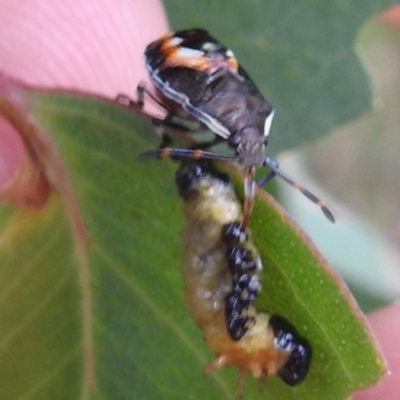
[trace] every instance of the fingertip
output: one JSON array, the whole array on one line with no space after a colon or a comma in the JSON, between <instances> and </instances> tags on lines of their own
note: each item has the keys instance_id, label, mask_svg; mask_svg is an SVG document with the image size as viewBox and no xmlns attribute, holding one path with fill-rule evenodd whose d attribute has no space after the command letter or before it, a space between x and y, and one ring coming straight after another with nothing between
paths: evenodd
<instances>
[{"instance_id":1,"label":"fingertip","mask_svg":"<svg viewBox=\"0 0 400 400\"><path fill-rule=\"evenodd\" d=\"M147 43L168 32L168 23L160 0L149 0L145 2L134 2L130 0L120 0L117 4L112 0L87 0L83 2L68 0L61 2L49 2L45 0L34 1L10 2L0 17L0 69L5 72L27 83L40 86L69 88L114 97L120 91L133 94L139 81L147 77L143 61L143 52Z\"/></svg>"},{"instance_id":2,"label":"fingertip","mask_svg":"<svg viewBox=\"0 0 400 400\"><path fill-rule=\"evenodd\" d=\"M388 373L376 386L359 391L354 395L353 400L374 400L378 399L393 400L399 400L400 362L400 302L371 313L368 317L370 323L379 343L388 364Z\"/></svg>"},{"instance_id":3,"label":"fingertip","mask_svg":"<svg viewBox=\"0 0 400 400\"><path fill-rule=\"evenodd\" d=\"M45 0L38 0L34 2L24 0L15 2L8 1L0 16L0 70L28 84L44 87L72 89L101 95L113 98L120 92L125 92L134 97L137 84L147 77L143 60L143 50L148 43L168 31L167 19L160 0L149 0L145 2L136 2L129 0L121 0L116 3L112 0L87 0L83 2L68 0L61 2L49 2ZM4 119L0 124L0 189L14 176L18 168L24 148L22 140L18 134Z\"/></svg>"}]
</instances>

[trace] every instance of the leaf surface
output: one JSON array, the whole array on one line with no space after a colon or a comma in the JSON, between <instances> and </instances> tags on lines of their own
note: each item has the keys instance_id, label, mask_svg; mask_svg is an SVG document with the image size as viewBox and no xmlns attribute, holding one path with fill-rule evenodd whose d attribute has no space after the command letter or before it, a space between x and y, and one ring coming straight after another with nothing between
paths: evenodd
<instances>
[{"instance_id":1,"label":"leaf surface","mask_svg":"<svg viewBox=\"0 0 400 400\"><path fill-rule=\"evenodd\" d=\"M181 253L179 233L184 223L174 183L175 163L164 161L138 162L137 154L158 144L153 128L137 114L102 99L65 92L33 90L5 80L0 88L0 112L17 127L54 190L46 206L39 210L17 206L4 205L0 210L1 297L0 304L0 335L1 349L0 398L9 399L169 399L234 399L236 371L231 368L204 378L200 369L214 357L206 347L199 329L189 317L183 298L183 283L179 268ZM256 382L250 379L246 387L246 399L346 399L354 389L375 383L384 372L384 362L370 337L363 317L343 286L308 241L265 193L257 199L252 225L253 237L264 259L265 285L257 306L286 316L313 345L314 357L309 376L303 384L295 388L286 387L276 376L269 379L263 392L258 391Z\"/></svg>"}]
</instances>

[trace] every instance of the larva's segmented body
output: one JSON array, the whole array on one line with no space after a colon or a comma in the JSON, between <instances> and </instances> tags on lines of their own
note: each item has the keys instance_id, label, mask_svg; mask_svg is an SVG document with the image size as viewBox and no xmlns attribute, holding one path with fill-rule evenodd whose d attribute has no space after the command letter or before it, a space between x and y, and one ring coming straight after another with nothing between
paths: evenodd
<instances>
[{"instance_id":1,"label":"larva's segmented body","mask_svg":"<svg viewBox=\"0 0 400 400\"><path fill-rule=\"evenodd\" d=\"M247 329L249 318L245 313L261 288L259 273L262 267L261 261L255 248L246 237L246 233L237 221L241 220L242 214L241 205L238 201L234 189L227 176L212 169L208 162L196 162L189 160L182 163L177 174L177 181L181 196L185 199L184 212L186 218L189 222L188 227L183 234L183 243L185 257L183 265L191 264L191 269L184 268L185 280L188 286L193 284L193 290L188 288L187 292L194 294L191 300L202 306L205 310L196 310L202 314L207 314L206 319L214 311L222 311L220 316L232 340L239 340ZM228 297L232 302L227 301Z\"/></svg>"},{"instance_id":2,"label":"larva's segmented body","mask_svg":"<svg viewBox=\"0 0 400 400\"><path fill-rule=\"evenodd\" d=\"M227 267L231 274L232 278L232 285L230 290L225 299L225 314L228 333L233 340L240 340L246 332L249 326L253 322L252 318L247 314L252 303L256 298L261 289L261 281L260 272L262 268L262 263L257 251L249 239L249 233L240 222L233 222L223 226L221 236L222 240L227 247L226 253L227 263Z\"/></svg>"},{"instance_id":3,"label":"larva's segmented body","mask_svg":"<svg viewBox=\"0 0 400 400\"><path fill-rule=\"evenodd\" d=\"M261 287L259 276L261 262L257 251L249 238L249 234L240 224L242 216L242 208L228 176L214 169L208 162L203 161L185 160L180 166L175 177L180 195L184 199L183 210L187 223L182 235L183 251L182 269L185 281L185 297L191 315L200 328L210 349L216 353L216 359L204 369L206 373L231 365L239 367L238 392L242 391L245 377L249 373L260 379L276 373L289 385L295 385L301 382L307 374L311 358L311 347L306 339L302 338L288 321L282 317L257 311L252 304Z\"/></svg>"}]
</instances>

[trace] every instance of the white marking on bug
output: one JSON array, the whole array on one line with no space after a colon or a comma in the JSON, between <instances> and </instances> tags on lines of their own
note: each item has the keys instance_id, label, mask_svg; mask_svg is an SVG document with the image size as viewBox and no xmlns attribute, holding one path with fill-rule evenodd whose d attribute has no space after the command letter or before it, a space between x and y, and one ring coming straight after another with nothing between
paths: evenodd
<instances>
[{"instance_id":1,"label":"white marking on bug","mask_svg":"<svg viewBox=\"0 0 400 400\"><path fill-rule=\"evenodd\" d=\"M188 48L186 47L181 47L177 50L176 55L178 57L187 58L191 58L196 57L200 58L204 56L204 52L202 51L197 50Z\"/></svg>"},{"instance_id":2,"label":"white marking on bug","mask_svg":"<svg viewBox=\"0 0 400 400\"><path fill-rule=\"evenodd\" d=\"M214 51L218 49L218 47L215 43L211 42L206 42L200 47L205 51Z\"/></svg>"},{"instance_id":3,"label":"white marking on bug","mask_svg":"<svg viewBox=\"0 0 400 400\"><path fill-rule=\"evenodd\" d=\"M225 139L227 139L231 136L231 132L225 127L215 119L193 106L190 102L189 98L185 95L173 89L168 82L163 81L158 75L158 70L153 70L149 68L150 73L152 77L153 84L166 96L178 103L188 114L196 118L201 122L207 126L211 131Z\"/></svg>"},{"instance_id":4,"label":"white marking on bug","mask_svg":"<svg viewBox=\"0 0 400 400\"><path fill-rule=\"evenodd\" d=\"M172 37L168 42L169 46L172 47L176 46L182 43L183 41L183 39L179 37Z\"/></svg>"},{"instance_id":5,"label":"white marking on bug","mask_svg":"<svg viewBox=\"0 0 400 400\"><path fill-rule=\"evenodd\" d=\"M266 138L269 134L272 123L272 122L275 112L273 109L272 111L267 117L264 124L264 135Z\"/></svg>"}]
</instances>

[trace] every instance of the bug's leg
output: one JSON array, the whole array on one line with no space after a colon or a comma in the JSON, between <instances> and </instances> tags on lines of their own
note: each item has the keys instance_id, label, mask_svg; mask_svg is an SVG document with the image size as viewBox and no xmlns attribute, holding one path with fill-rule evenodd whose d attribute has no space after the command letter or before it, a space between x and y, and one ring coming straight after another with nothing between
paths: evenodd
<instances>
[{"instance_id":1,"label":"bug's leg","mask_svg":"<svg viewBox=\"0 0 400 400\"><path fill-rule=\"evenodd\" d=\"M165 109L169 114L171 113L172 115L172 110L171 110L158 98L156 94L155 94L147 87L146 83L142 81L138 85L136 89L137 95L137 103L140 107L144 107L144 103L145 95L146 95L155 103L163 109Z\"/></svg>"},{"instance_id":2,"label":"bug's leg","mask_svg":"<svg viewBox=\"0 0 400 400\"><path fill-rule=\"evenodd\" d=\"M138 109L143 109L144 105L145 96L149 97L149 98L161 108L168 112L165 118L158 118L154 116L143 111L141 113L151 118L153 125L157 128L163 126L174 130L195 132L204 130L204 127L195 127L193 128L173 121L174 117L176 116L174 112L160 100L157 97L147 86L145 82L140 82L136 89L137 93L137 101L135 101L128 96L122 93L118 94L116 100L120 103L136 110Z\"/></svg>"},{"instance_id":3,"label":"bug's leg","mask_svg":"<svg viewBox=\"0 0 400 400\"><path fill-rule=\"evenodd\" d=\"M165 119L156 118L152 118L152 123L156 132L161 138L161 142L158 149L163 149L169 147L173 141L171 137L167 132L167 128L174 130L184 130L185 128L179 124L174 123L171 118L169 113Z\"/></svg>"},{"instance_id":4,"label":"bug's leg","mask_svg":"<svg viewBox=\"0 0 400 400\"><path fill-rule=\"evenodd\" d=\"M143 107L144 107L144 96L146 92L146 86L145 86L144 82L140 82L137 87L136 89L137 95L137 102L138 106ZM147 92L149 95L149 97L153 99L156 103L160 105L157 99L156 101L151 94L150 95L148 90Z\"/></svg>"},{"instance_id":5,"label":"bug's leg","mask_svg":"<svg viewBox=\"0 0 400 400\"><path fill-rule=\"evenodd\" d=\"M273 178L274 176L278 176L293 187L299 190L303 195L316 204L320 207L323 213L327 219L333 223L336 221L332 213L322 202L319 198L307 189L299 184L288 175L279 169L279 163L274 159L266 155L265 161L265 165L271 169L271 172L263 178L261 178L257 185L262 186Z\"/></svg>"},{"instance_id":6,"label":"bug's leg","mask_svg":"<svg viewBox=\"0 0 400 400\"><path fill-rule=\"evenodd\" d=\"M200 132L204 130L201 126L193 128L173 121L174 115L169 113L164 120L156 117L152 118L152 123L155 129L157 134L162 138L159 148L162 149L170 146L173 141L167 130L177 131L184 134L189 133L195 133ZM218 137L210 141L197 143L187 147L189 149L207 149L220 142L222 138Z\"/></svg>"},{"instance_id":7,"label":"bug's leg","mask_svg":"<svg viewBox=\"0 0 400 400\"><path fill-rule=\"evenodd\" d=\"M190 149L197 150L195 149L201 150L205 150L209 149L214 146L225 141L225 139L217 135L216 135L214 139L207 141L201 142L197 142L187 147L189 149Z\"/></svg>"},{"instance_id":8,"label":"bug's leg","mask_svg":"<svg viewBox=\"0 0 400 400\"><path fill-rule=\"evenodd\" d=\"M163 134L161 136L161 142L159 146L159 150L160 149L168 148L171 144L173 141L172 139L167 133L163 132Z\"/></svg>"},{"instance_id":9,"label":"bug's leg","mask_svg":"<svg viewBox=\"0 0 400 400\"><path fill-rule=\"evenodd\" d=\"M266 156L265 165L267 165L271 170L268 174L261 178L257 183L258 186L261 187L263 186L273 179L277 174L276 170L279 170L279 165L278 161L272 158L273 157Z\"/></svg>"},{"instance_id":10,"label":"bug's leg","mask_svg":"<svg viewBox=\"0 0 400 400\"><path fill-rule=\"evenodd\" d=\"M258 186L261 187L265 185L270 181L276 176L276 172L274 171L270 171L269 173L260 179L257 183Z\"/></svg>"},{"instance_id":11,"label":"bug's leg","mask_svg":"<svg viewBox=\"0 0 400 400\"><path fill-rule=\"evenodd\" d=\"M128 95L121 93L117 95L116 100L119 103L133 109L146 117L150 118L157 134L162 138L160 148L167 147L172 141L171 137L166 133L166 129L188 132L186 131L192 131L196 132L202 130L198 128L193 129L185 125L173 121L174 113L167 107L149 90L144 82L141 82L137 87L137 101L131 99ZM162 108L167 111L167 116L164 118L158 118L143 110L145 96L149 97L154 102Z\"/></svg>"},{"instance_id":12,"label":"bug's leg","mask_svg":"<svg viewBox=\"0 0 400 400\"><path fill-rule=\"evenodd\" d=\"M150 118L152 123L153 124L158 135L162 137L162 142L160 146L163 146L164 140L164 136L167 135L165 131L166 128L172 130L195 133L204 131L205 129L203 125L199 123L197 126L189 126L182 123L172 121L176 116L173 110L171 109L158 98L147 86L145 82L140 82L136 89L137 93L137 99L136 101L132 99L127 95L123 93L119 93L116 98L116 101L121 104L133 109L146 117ZM149 97L156 104L167 112L166 118L159 118L143 110L144 104L145 96Z\"/></svg>"},{"instance_id":13,"label":"bug's leg","mask_svg":"<svg viewBox=\"0 0 400 400\"><path fill-rule=\"evenodd\" d=\"M160 158L166 158L168 157L172 159L181 160L186 158L201 159L217 160L234 161L238 161L238 157L235 155L230 155L201 150L202 149L180 148L174 148L166 147L164 148L154 149L143 152L139 154L139 159Z\"/></svg>"},{"instance_id":14,"label":"bug's leg","mask_svg":"<svg viewBox=\"0 0 400 400\"><path fill-rule=\"evenodd\" d=\"M143 109L145 101L145 95L149 97L149 98L163 109L168 110L166 111L171 112L157 97L147 86L145 82L141 81L138 85L136 89L137 97L136 101L131 98L127 95L123 93L119 93L116 98L116 101L121 104L135 109Z\"/></svg>"},{"instance_id":15,"label":"bug's leg","mask_svg":"<svg viewBox=\"0 0 400 400\"><path fill-rule=\"evenodd\" d=\"M132 99L127 95L123 93L119 93L116 98L116 101L121 104L133 109L143 115L151 119L157 133L163 138L165 132L165 128L170 128L170 129L187 131L189 128L181 124L172 121L174 115L173 111L169 109L166 105L162 103L152 91L147 87L145 82L140 82L136 89L137 93L137 99L136 101ZM144 105L145 95L147 96L154 102L163 109L167 111L167 116L164 118L158 118L147 112L143 110Z\"/></svg>"},{"instance_id":16,"label":"bug's leg","mask_svg":"<svg viewBox=\"0 0 400 400\"><path fill-rule=\"evenodd\" d=\"M123 93L118 93L116 97L115 96L115 101L120 104L128 107L136 109L139 108L143 108L139 106L138 102L136 102L130 97L127 94Z\"/></svg>"}]
</instances>

